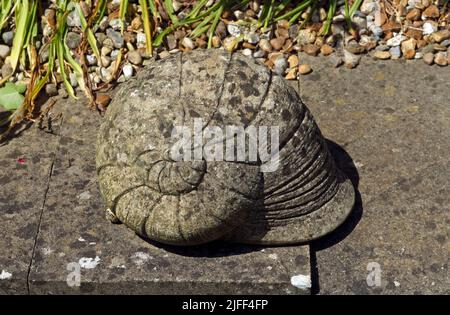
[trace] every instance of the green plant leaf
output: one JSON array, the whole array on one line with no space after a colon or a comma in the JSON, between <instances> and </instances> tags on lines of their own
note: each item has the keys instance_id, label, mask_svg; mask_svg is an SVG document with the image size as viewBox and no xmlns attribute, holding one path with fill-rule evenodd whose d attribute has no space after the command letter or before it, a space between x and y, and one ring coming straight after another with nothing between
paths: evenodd
<instances>
[{"instance_id":1,"label":"green plant leaf","mask_svg":"<svg viewBox=\"0 0 450 315\"><path fill-rule=\"evenodd\" d=\"M20 106L23 102L24 98L24 96L18 91L23 89L21 88L16 87L13 83L7 82L4 87L0 88L0 106L1 106L7 110L14 110L20 107Z\"/></svg>"},{"instance_id":2,"label":"green plant leaf","mask_svg":"<svg viewBox=\"0 0 450 315\"><path fill-rule=\"evenodd\" d=\"M20 94L24 94L27 88L27 84L23 83L17 83L15 84L15 88Z\"/></svg>"}]
</instances>

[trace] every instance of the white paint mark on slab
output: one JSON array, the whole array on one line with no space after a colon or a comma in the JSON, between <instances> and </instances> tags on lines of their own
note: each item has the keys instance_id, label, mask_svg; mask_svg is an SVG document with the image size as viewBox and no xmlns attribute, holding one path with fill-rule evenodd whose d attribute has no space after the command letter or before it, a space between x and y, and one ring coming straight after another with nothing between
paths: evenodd
<instances>
[{"instance_id":1,"label":"white paint mark on slab","mask_svg":"<svg viewBox=\"0 0 450 315\"><path fill-rule=\"evenodd\" d=\"M78 240L80 242L85 242L86 241L83 237L79 237Z\"/></svg>"},{"instance_id":2,"label":"white paint mark on slab","mask_svg":"<svg viewBox=\"0 0 450 315\"><path fill-rule=\"evenodd\" d=\"M291 277L291 284L296 287L300 289L306 290L311 288L311 279L309 275L303 275L299 274L301 275L296 275Z\"/></svg>"},{"instance_id":3,"label":"white paint mark on slab","mask_svg":"<svg viewBox=\"0 0 450 315\"><path fill-rule=\"evenodd\" d=\"M97 256L94 258L83 257L79 259L79 263L81 268L88 269L92 269L96 267L99 263L100 262L100 258Z\"/></svg>"},{"instance_id":4,"label":"white paint mark on slab","mask_svg":"<svg viewBox=\"0 0 450 315\"><path fill-rule=\"evenodd\" d=\"M278 259L278 255L276 254L269 254L269 258L270 258L274 260Z\"/></svg>"},{"instance_id":5,"label":"white paint mark on slab","mask_svg":"<svg viewBox=\"0 0 450 315\"><path fill-rule=\"evenodd\" d=\"M401 282L395 281L394 282L395 287L400 287L401 284L399 283Z\"/></svg>"},{"instance_id":6,"label":"white paint mark on slab","mask_svg":"<svg viewBox=\"0 0 450 315\"><path fill-rule=\"evenodd\" d=\"M2 270L2 272L0 274L0 280L6 280L11 278L12 276L12 274L4 270Z\"/></svg>"}]
</instances>

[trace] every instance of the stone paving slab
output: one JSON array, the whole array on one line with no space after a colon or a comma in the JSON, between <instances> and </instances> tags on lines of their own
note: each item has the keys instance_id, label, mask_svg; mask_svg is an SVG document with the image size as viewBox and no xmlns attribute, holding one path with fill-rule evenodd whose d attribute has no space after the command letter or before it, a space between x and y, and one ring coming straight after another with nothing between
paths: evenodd
<instances>
[{"instance_id":1,"label":"stone paving slab","mask_svg":"<svg viewBox=\"0 0 450 315\"><path fill-rule=\"evenodd\" d=\"M313 74L301 78L299 83L301 94L315 117L325 137L340 144L343 148L335 148L335 156L358 187L360 194L357 208L347 222L334 233L312 244L312 259L317 280L313 293L328 294L411 294L450 293L450 281L448 272L450 204L449 164L450 158L450 72L446 69L426 65L419 61L405 65L401 62L377 62L365 57L359 67L352 70L329 67L326 59L301 56L302 60L311 64L314 70ZM371 262L380 265L381 285L370 287L365 280L371 271L366 270Z\"/></svg>"},{"instance_id":2,"label":"stone paving slab","mask_svg":"<svg viewBox=\"0 0 450 315\"><path fill-rule=\"evenodd\" d=\"M36 250L29 279L31 294L109 293L150 294L308 294L311 290L295 288L291 283L291 277L298 275L310 276L309 246L263 248L256 246L244 246L217 242L211 245L192 248L161 247L143 240L123 225L114 225L105 220L95 170L95 146L96 130L101 119L81 106L69 102L63 111L64 121L42 218L41 228L37 240ZM66 283L75 267L69 263L81 263L81 287L71 287Z\"/></svg>"},{"instance_id":3,"label":"stone paving slab","mask_svg":"<svg viewBox=\"0 0 450 315\"><path fill-rule=\"evenodd\" d=\"M100 118L80 103L68 100L59 101L55 108L63 112L63 121L57 137L32 128L0 149L0 183L5 192L0 201L0 293L165 293L276 293L307 294L310 290L300 290L291 285L291 276L300 275L312 276L313 294L450 293L448 266L449 245L448 236L450 197L449 173L450 163L450 108L449 104L450 72L436 66L430 67L418 61L407 65L401 62L377 62L364 57L359 67L352 70L330 67L326 58L311 58L301 55L301 61L310 63L315 71L299 80L300 94L314 115L338 163L359 189L357 204L350 218L335 232L307 246L266 248L219 243L188 249L159 246L141 239L122 225L111 225L104 218L95 175L94 159L96 131ZM381 286L371 287L367 284L368 265L380 267ZM66 283L74 269L81 261L81 287L71 287ZM22 156L27 157L25 163L18 162Z\"/></svg>"},{"instance_id":4,"label":"stone paving slab","mask_svg":"<svg viewBox=\"0 0 450 315\"><path fill-rule=\"evenodd\" d=\"M57 137L41 130L35 125L28 130L12 140L7 144L0 146L0 186L1 190L0 205L0 294L27 293L27 279L32 255L46 193L48 188L50 171L52 166ZM47 147L45 151L40 150Z\"/></svg>"}]
</instances>

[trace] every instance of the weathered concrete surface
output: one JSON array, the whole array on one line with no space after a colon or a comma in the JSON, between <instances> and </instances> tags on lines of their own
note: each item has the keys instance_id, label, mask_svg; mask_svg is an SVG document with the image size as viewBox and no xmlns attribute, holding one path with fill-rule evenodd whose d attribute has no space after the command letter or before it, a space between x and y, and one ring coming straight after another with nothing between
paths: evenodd
<instances>
[{"instance_id":1,"label":"weathered concrete surface","mask_svg":"<svg viewBox=\"0 0 450 315\"><path fill-rule=\"evenodd\" d=\"M311 64L314 70L312 74L301 78L299 83L302 97L313 113L325 137L341 145L348 155L338 148L334 150L335 156L347 170L348 174L358 186L361 196L359 204L350 219L334 233L312 244L312 258L318 262L315 268L316 284L315 293L326 294L410 294L450 293L450 282L448 269L450 208L450 108L449 104L450 76L448 69L428 66L419 61L406 65L399 62L378 62L365 58L359 67L353 70L332 68L326 59L317 59L301 56L302 60ZM369 263L378 263L381 269L381 286L368 286L366 279L370 272L367 268Z\"/></svg>"},{"instance_id":2,"label":"weathered concrete surface","mask_svg":"<svg viewBox=\"0 0 450 315\"><path fill-rule=\"evenodd\" d=\"M52 166L57 137L49 133L44 132L35 125L28 130L0 148L0 186L1 190L0 203L0 294L22 294L27 292L27 278L43 206L48 186L50 170Z\"/></svg>"},{"instance_id":3,"label":"weathered concrete surface","mask_svg":"<svg viewBox=\"0 0 450 315\"><path fill-rule=\"evenodd\" d=\"M84 293L141 294L235 294L243 293L266 294L308 294L311 290L297 288L291 284L291 277L299 275L310 276L309 246L301 246L270 248L229 244L219 242L206 246L191 248L159 247L142 239L123 226L112 224L104 218L103 203L100 197L95 169L95 140L100 117L81 104L68 100L60 100L56 106L62 114L62 123L57 137L58 143L56 148L39 142L39 147L33 147L33 154L40 156L42 151L53 152L54 157L44 164L49 166L39 176L47 180L33 215L34 229L30 231L26 248L18 241L13 240L12 249L8 249L9 244L1 242L2 250L10 250L10 260L5 261L0 267L15 275L20 275L21 286L16 285L15 278L1 280L2 293L27 293L27 279L30 294ZM31 229L18 218L0 229L7 240L21 237L23 228ZM81 263L80 287L70 285L78 265L70 263ZM21 188L25 191L20 200L26 200L26 193L37 189L31 182ZM11 176L17 169L12 167L2 169L2 176ZM36 238L36 243L32 263L31 258ZM16 147L12 141L9 146ZM28 137L27 131L22 137ZM20 250L22 255L15 254ZM14 207L10 212L15 213Z\"/></svg>"},{"instance_id":4,"label":"weathered concrete surface","mask_svg":"<svg viewBox=\"0 0 450 315\"><path fill-rule=\"evenodd\" d=\"M330 68L327 60L310 59L314 72L300 79L301 96L314 115L338 162L359 189L360 195L356 209L344 225L334 233L312 244L313 278L314 291L321 294L450 293L448 272L450 196L449 178L450 158L450 115L449 100L450 74L446 68L430 67L418 62L408 65L392 62L376 62L365 59L359 67L353 70ZM123 226L110 224L104 218L94 171L94 144L99 117L80 104L65 100L56 105L64 114L63 126L56 137L32 128L0 149L0 181L3 195L0 200L0 269L12 274L11 278L0 280L0 293L27 293L27 279L31 293L241 293L306 293L291 286L290 276L309 273L309 255L307 247L262 248L219 243L192 249L162 248L142 240ZM69 263L99 256L99 262L93 269L81 269L81 287L70 287L65 281L72 278ZM378 263L381 268L381 287L369 287L366 282L368 263ZM85 260L83 266L91 267L96 264ZM26 159L23 165L17 160L24 155Z\"/></svg>"}]
</instances>

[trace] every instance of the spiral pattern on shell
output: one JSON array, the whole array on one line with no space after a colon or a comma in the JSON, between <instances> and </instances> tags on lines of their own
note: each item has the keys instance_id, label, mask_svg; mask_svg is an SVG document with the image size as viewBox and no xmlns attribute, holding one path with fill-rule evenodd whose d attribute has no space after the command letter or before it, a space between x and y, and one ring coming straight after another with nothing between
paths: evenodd
<instances>
[{"instance_id":1,"label":"spiral pattern on shell","mask_svg":"<svg viewBox=\"0 0 450 315\"><path fill-rule=\"evenodd\" d=\"M99 132L96 157L100 188L108 207L118 219L139 234L150 239L169 244L186 245L199 244L218 239L261 244L284 244L306 241L327 233L341 223L351 210L354 200L353 187L336 167L322 136L311 115L295 91L280 77L250 58L217 50L207 50L174 55L144 68L136 78L122 85L109 107ZM173 131L175 126L189 126L192 130L195 119L202 119L205 126L277 126L279 130L279 167L273 172L261 172L262 161L258 156L258 162L251 162L246 155L245 161L174 160L169 153L174 144Z\"/></svg>"}]
</instances>

